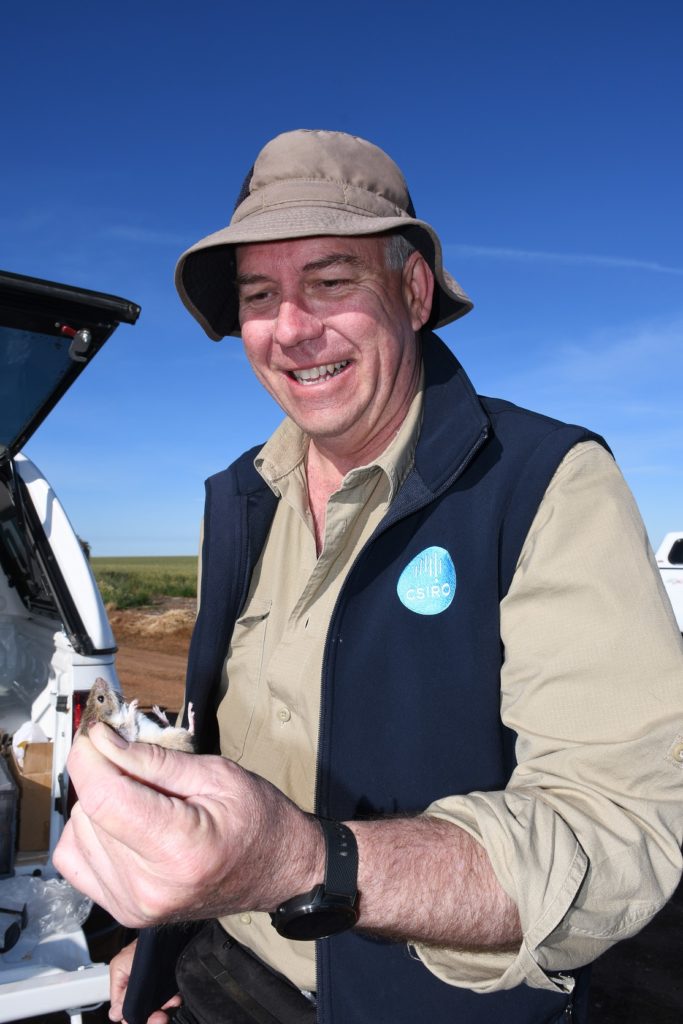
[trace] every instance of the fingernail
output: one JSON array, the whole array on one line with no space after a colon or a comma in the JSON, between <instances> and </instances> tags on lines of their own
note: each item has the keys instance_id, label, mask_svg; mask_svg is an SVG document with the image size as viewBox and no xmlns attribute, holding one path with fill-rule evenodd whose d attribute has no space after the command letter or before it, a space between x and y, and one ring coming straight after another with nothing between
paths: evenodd
<instances>
[{"instance_id":1,"label":"fingernail","mask_svg":"<svg viewBox=\"0 0 683 1024\"><path fill-rule=\"evenodd\" d=\"M128 741L118 733L109 727L107 730L108 739L112 744L120 749L127 749L129 745Z\"/></svg>"}]
</instances>

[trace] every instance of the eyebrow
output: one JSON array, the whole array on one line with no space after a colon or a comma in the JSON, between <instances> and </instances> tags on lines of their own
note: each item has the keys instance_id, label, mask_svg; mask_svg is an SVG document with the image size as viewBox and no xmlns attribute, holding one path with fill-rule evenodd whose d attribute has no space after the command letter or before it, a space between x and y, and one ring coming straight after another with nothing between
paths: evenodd
<instances>
[{"instance_id":1,"label":"eyebrow","mask_svg":"<svg viewBox=\"0 0 683 1024\"><path fill-rule=\"evenodd\" d=\"M261 275L251 273L253 274L238 274L235 279L235 282L238 287L248 286L253 284L262 283L271 280L265 275Z\"/></svg>"},{"instance_id":2,"label":"eyebrow","mask_svg":"<svg viewBox=\"0 0 683 1024\"><path fill-rule=\"evenodd\" d=\"M304 272L323 270L339 264L360 268L365 267L365 262L357 256L349 253L337 252L332 252L327 255L306 264L302 268Z\"/></svg>"},{"instance_id":3,"label":"eyebrow","mask_svg":"<svg viewBox=\"0 0 683 1024\"><path fill-rule=\"evenodd\" d=\"M306 273L324 270L337 265L344 265L362 269L366 264L362 259L352 254L340 252L332 252L318 259L309 262L303 266L302 271ZM272 280L268 275L253 273L243 273L236 276L235 280L237 287L247 287L255 284L259 284Z\"/></svg>"}]
</instances>

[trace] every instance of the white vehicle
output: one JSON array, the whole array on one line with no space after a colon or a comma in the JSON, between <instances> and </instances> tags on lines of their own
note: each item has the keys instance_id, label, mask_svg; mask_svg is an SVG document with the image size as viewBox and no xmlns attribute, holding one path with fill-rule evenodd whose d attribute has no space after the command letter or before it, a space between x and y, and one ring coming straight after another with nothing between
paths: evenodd
<instances>
[{"instance_id":1,"label":"white vehicle","mask_svg":"<svg viewBox=\"0 0 683 1024\"><path fill-rule=\"evenodd\" d=\"M87 937L88 925L73 927L73 919L30 939L32 902L22 918L23 897L11 898L32 878L31 886L61 889L50 858L65 824L69 804L65 762L87 692L98 675L119 687L114 661L115 642L89 562L52 487L38 468L19 451L120 323L134 324L140 307L116 297L0 272L0 725L4 755L0 762L0 893L0 1023L66 1010L73 1024L81 1020L81 1009L108 1000L108 972L105 963L93 963ZM21 776L8 741L21 727L41 738L42 777ZM24 769L37 750L25 745ZM101 927L105 912L96 907L93 916Z\"/></svg>"},{"instance_id":2,"label":"white vehicle","mask_svg":"<svg viewBox=\"0 0 683 1024\"><path fill-rule=\"evenodd\" d=\"M672 605L679 629L683 635L683 531L667 533L655 554L664 585Z\"/></svg>"}]
</instances>

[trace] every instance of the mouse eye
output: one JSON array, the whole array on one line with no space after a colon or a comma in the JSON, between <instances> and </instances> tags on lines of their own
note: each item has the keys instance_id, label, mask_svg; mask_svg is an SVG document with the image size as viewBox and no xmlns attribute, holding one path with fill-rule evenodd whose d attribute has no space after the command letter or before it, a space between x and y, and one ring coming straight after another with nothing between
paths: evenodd
<instances>
[{"instance_id":1,"label":"mouse eye","mask_svg":"<svg viewBox=\"0 0 683 1024\"><path fill-rule=\"evenodd\" d=\"M97 701L100 703L104 703L104 695L101 694L97 696Z\"/></svg>"}]
</instances>

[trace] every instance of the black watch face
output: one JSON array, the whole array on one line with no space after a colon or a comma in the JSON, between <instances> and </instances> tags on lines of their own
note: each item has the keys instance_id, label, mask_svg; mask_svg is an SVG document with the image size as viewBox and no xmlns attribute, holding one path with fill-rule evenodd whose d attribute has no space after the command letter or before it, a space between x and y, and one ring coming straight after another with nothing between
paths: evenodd
<instances>
[{"instance_id":1,"label":"black watch face","mask_svg":"<svg viewBox=\"0 0 683 1024\"><path fill-rule=\"evenodd\" d=\"M292 917L289 921L283 922L278 930L286 937L296 940L308 940L320 938L325 938L351 928L357 920L357 915L353 907L338 905L330 908L318 907L308 913L304 912Z\"/></svg>"}]
</instances>

